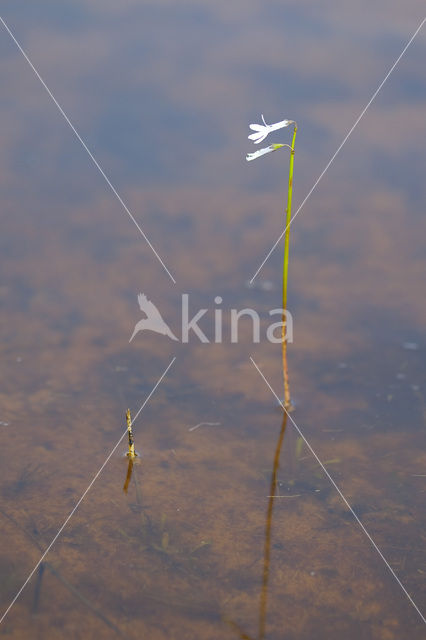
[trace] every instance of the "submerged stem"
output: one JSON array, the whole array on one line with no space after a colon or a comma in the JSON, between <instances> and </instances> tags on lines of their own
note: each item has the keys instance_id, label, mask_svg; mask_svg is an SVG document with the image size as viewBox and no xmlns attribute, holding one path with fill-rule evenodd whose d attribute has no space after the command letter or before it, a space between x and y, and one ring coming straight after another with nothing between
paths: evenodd
<instances>
[{"instance_id":1,"label":"submerged stem","mask_svg":"<svg viewBox=\"0 0 426 640\"><path fill-rule=\"evenodd\" d=\"M271 549L272 519L278 481L278 475L280 456L287 424L288 413L284 412L282 423L274 455L269 494L265 532L263 570L259 612L259 627L258 640L264 640L265 637L268 591Z\"/></svg>"},{"instance_id":2,"label":"submerged stem","mask_svg":"<svg viewBox=\"0 0 426 640\"><path fill-rule=\"evenodd\" d=\"M290 409L291 405L288 370L287 359L287 337L286 332L287 328L286 324L287 294L289 250L290 229L293 183L294 156L295 142L297 130L297 126L295 122L294 127L290 156L289 167L288 192L286 214L286 222L284 248L283 271L283 281L282 304L283 313L282 324L282 354L283 368L284 390L284 405L286 409Z\"/></svg>"}]
</instances>

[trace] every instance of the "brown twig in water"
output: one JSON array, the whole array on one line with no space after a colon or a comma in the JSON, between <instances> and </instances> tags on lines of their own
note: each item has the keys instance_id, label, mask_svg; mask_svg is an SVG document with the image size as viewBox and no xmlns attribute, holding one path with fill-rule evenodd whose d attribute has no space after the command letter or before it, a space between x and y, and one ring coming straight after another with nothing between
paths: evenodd
<instances>
[{"instance_id":1,"label":"brown twig in water","mask_svg":"<svg viewBox=\"0 0 426 640\"><path fill-rule=\"evenodd\" d=\"M43 561L38 568L35 587L34 590L33 604L32 609L32 613L35 614L38 610L40 598L42 580L45 568Z\"/></svg>"}]
</instances>

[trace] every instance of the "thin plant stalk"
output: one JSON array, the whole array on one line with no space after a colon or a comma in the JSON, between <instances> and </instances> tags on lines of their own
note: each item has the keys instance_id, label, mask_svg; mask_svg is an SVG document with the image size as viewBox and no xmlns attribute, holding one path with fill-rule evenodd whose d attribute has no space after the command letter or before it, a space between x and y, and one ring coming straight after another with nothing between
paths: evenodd
<instances>
[{"instance_id":1,"label":"thin plant stalk","mask_svg":"<svg viewBox=\"0 0 426 640\"><path fill-rule=\"evenodd\" d=\"M290 410L292 406L291 404L289 378L287 356L287 329L286 316L287 302L288 280L289 248L291 215L293 184L294 156L296 134L298 125L294 124L294 128L290 154L289 168L288 189L286 213L286 222L284 248L283 271L283 281L282 304L283 313L282 324L282 357L283 369L284 391L284 403L285 409Z\"/></svg>"},{"instance_id":2,"label":"thin plant stalk","mask_svg":"<svg viewBox=\"0 0 426 640\"><path fill-rule=\"evenodd\" d=\"M270 486L266 520L264 550L264 554L262 584L259 612L259 625L258 640L264 640L265 636L269 577L270 567L271 545L272 522L274 503L276 496L278 481L278 474L281 451L287 424L288 414L284 412L282 423L274 455Z\"/></svg>"}]
</instances>

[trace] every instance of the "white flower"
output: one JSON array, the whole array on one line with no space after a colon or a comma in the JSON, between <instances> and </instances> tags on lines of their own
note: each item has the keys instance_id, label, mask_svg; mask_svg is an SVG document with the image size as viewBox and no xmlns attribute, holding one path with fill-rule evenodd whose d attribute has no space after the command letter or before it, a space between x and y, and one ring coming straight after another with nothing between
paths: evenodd
<instances>
[{"instance_id":1,"label":"white flower","mask_svg":"<svg viewBox=\"0 0 426 640\"><path fill-rule=\"evenodd\" d=\"M286 119L275 124L269 125L265 122L263 114L261 115L264 125L254 124L250 124L250 129L256 132L249 135L247 139L253 140L254 144L258 144L266 138L268 134L272 132L288 126L294 122L294 121Z\"/></svg>"},{"instance_id":2,"label":"white flower","mask_svg":"<svg viewBox=\"0 0 426 640\"><path fill-rule=\"evenodd\" d=\"M259 157L277 150L285 146L289 146L290 145L280 144L272 144L265 148L263 148L253 153L251 153L247 154L246 159L247 161L251 161Z\"/></svg>"}]
</instances>

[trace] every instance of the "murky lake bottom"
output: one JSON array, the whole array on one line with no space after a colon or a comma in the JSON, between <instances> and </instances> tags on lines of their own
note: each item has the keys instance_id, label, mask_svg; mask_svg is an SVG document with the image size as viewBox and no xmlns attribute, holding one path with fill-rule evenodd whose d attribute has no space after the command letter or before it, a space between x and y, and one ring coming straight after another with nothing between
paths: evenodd
<instances>
[{"instance_id":1,"label":"murky lake bottom","mask_svg":"<svg viewBox=\"0 0 426 640\"><path fill-rule=\"evenodd\" d=\"M188 638L421 638L424 630L420 617L289 419L283 424L283 411L249 359L251 355L279 395L281 387L280 354L276 345L250 344L250 325L243 325L241 344L180 344L147 332L127 343L138 316L136 295L141 261L145 270L155 270L146 252L141 258L138 245L117 244L113 257L99 260L67 245L68 230L30 235L34 252L28 265L12 256L5 263L10 281L19 276L19 286L2 289L8 320L6 335L20 335L19 347L11 338L3 342L1 529L1 602L5 609L124 431L126 407L135 415L174 356L177 358L134 424L134 436L139 456L130 470L124 438L2 624L1 635L13 638L111 637ZM300 329L290 353L290 372L296 408L291 415L414 600L424 597L424 503L426 459L424 451L424 348L416 343L376 342L347 329L347 342L313 340L308 314ZM226 286L224 297L236 308L273 306L279 290L271 285L254 288ZM171 324L180 300L161 275L156 275L163 288L154 292ZM209 298L199 286L193 294L194 305ZM135 280L135 296L125 290L130 273ZM51 253L57 255L58 270L50 270ZM205 277L205 291L213 290L214 283ZM19 232L10 222L9 236Z\"/></svg>"}]
</instances>

